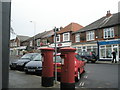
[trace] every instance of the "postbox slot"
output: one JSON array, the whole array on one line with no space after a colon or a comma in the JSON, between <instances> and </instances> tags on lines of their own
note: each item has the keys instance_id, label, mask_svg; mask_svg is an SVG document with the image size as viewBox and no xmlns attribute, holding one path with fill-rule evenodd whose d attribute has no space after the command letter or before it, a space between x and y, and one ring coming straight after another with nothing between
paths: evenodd
<instances>
[{"instance_id":1,"label":"postbox slot","mask_svg":"<svg viewBox=\"0 0 120 90\"><path fill-rule=\"evenodd\" d=\"M62 54L60 55L61 59L61 65L64 65L65 61L64 61L67 55L66 54Z\"/></svg>"},{"instance_id":2,"label":"postbox slot","mask_svg":"<svg viewBox=\"0 0 120 90\"><path fill-rule=\"evenodd\" d=\"M42 55L41 60L43 63L44 59L44 54L42 52L41 57Z\"/></svg>"}]
</instances>

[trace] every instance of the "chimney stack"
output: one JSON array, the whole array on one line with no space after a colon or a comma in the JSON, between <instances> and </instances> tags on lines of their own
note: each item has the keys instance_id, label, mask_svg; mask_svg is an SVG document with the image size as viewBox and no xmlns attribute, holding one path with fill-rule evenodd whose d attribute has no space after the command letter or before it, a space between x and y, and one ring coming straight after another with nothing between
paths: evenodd
<instances>
[{"instance_id":1,"label":"chimney stack","mask_svg":"<svg viewBox=\"0 0 120 90\"><path fill-rule=\"evenodd\" d=\"M107 11L106 17L108 17L112 15L110 12L110 11L111 10Z\"/></svg>"}]
</instances>

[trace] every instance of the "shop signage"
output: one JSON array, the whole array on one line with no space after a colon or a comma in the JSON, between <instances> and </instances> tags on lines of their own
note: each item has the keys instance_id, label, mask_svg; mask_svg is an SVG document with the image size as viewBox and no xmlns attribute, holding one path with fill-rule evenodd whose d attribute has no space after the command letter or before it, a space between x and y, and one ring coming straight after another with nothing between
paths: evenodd
<instances>
[{"instance_id":1,"label":"shop signage","mask_svg":"<svg viewBox=\"0 0 120 90\"><path fill-rule=\"evenodd\" d=\"M99 45L103 45L116 44L120 44L120 40L115 40L111 41L105 41L99 42Z\"/></svg>"}]
</instances>

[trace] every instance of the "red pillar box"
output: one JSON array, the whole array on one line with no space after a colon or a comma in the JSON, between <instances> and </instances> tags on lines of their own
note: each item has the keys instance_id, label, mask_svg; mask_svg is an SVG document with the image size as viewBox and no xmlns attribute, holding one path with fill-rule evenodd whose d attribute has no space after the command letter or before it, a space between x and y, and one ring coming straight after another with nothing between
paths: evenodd
<instances>
[{"instance_id":1,"label":"red pillar box","mask_svg":"<svg viewBox=\"0 0 120 90\"><path fill-rule=\"evenodd\" d=\"M53 86L54 77L53 72L53 55L54 49L52 48L41 48L40 51L41 49L42 61L42 86L47 87Z\"/></svg>"},{"instance_id":2,"label":"red pillar box","mask_svg":"<svg viewBox=\"0 0 120 90\"><path fill-rule=\"evenodd\" d=\"M75 54L76 49L74 48L66 47L68 48L61 48L61 50L60 48L62 61L61 66L61 84L60 85L61 89L65 90L63 89L66 88L70 88L74 90L75 88L75 81L74 77L75 79L74 75L75 71L74 70L75 66L74 62L75 64L74 60Z\"/></svg>"}]
</instances>

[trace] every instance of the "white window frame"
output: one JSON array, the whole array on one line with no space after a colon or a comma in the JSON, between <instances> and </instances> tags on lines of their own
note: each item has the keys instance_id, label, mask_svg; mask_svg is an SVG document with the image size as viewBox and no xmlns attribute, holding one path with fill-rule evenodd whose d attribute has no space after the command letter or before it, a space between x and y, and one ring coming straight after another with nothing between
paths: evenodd
<instances>
[{"instance_id":1,"label":"white window frame","mask_svg":"<svg viewBox=\"0 0 120 90\"><path fill-rule=\"evenodd\" d=\"M47 39L43 39L42 41L44 45L45 44L46 46L47 42Z\"/></svg>"},{"instance_id":2,"label":"white window frame","mask_svg":"<svg viewBox=\"0 0 120 90\"><path fill-rule=\"evenodd\" d=\"M60 34L56 35L56 42L60 42ZM55 42L55 36L54 36L54 42ZM59 38L59 40L57 41L57 38ZM58 36L58 37L57 37Z\"/></svg>"},{"instance_id":3,"label":"white window frame","mask_svg":"<svg viewBox=\"0 0 120 90\"><path fill-rule=\"evenodd\" d=\"M89 31L87 32L86 33L86 40L88 41L95 40L95 32L93 31Z\"/></svg>"},{"instance_id":4,"label":"white window frame","mask_svg":"<svg viewBox=\"0 0 120 90\"><path fill-rule=\"evenodd\" d=\"M76 42L80 42L80 33L76 33L78 34L75 34L75 40Z\"/></svg>"},{"instance_id":5,"label":"white window frame","mask_svg":"<svg viewBox=\"0 0 120 90\"><path fill-rule=\"evenodd\" d=\"M114 28L112 26L111 28L107 28L103 29L104 33L103 36L105 39L108 38L113 38L114 36ZM110 32L110 36L108 36L108 32ZM106 33L106 34L105 35L105 33Z\"/></svg>"},{"instance_id":6,"label":"white window frame","mask_svg":"<svg viewBox=\"0 0 120 90\"><path fill-rule=\"evenodd\" d=\"M30 41L30 46L33 46L33 41Z\"/></svg>"},{"instance_id":7,"label":"white window frame","mask_svg":"<svg viewBox=\"0 0 120 90\"><path fill-rule=\"evenodd\" d=\"M17 42L14 42L14 46L17 46Z\"/></svg>"},{"instance_id":8,"label":"white window frame","mask_svg":"<svg viewBox=\"0 0 120 90\"><path fill-rule=\"evenodd\" d=\"M67 33L63 33L63 41L70 41L70 33L69 32ZM65 39L65 34L69 34L68 35L67 39Z\"/></svg>"},{"instance_id":9,"label":"white window frame","mask_svg":"<svg viewBox=\"0 0 120 90\"><path fill-rule=\"evenodd\" d=\"M37 46L40 46L40 39L37 39Z\"/></svg>"}]
</instances>

